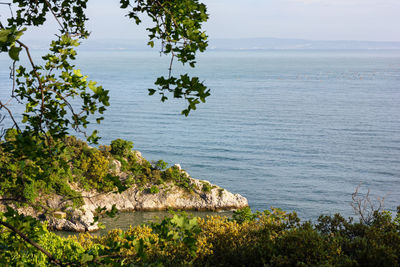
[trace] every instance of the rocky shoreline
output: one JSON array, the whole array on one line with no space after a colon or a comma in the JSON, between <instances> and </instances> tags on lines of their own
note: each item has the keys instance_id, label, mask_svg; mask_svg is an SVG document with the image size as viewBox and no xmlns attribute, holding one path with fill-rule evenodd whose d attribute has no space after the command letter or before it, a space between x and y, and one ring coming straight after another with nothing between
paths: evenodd
<instances>
[{"instance_id":1,"label":"rocky shoreline","mask_svg":"<svg viewBox=\"0 0 400 267\"><path fill-rule=\"evenodd\" d=\"M74 209L68 206L68 202L63 201L62 197L56 196L47 198L46 203L50 210L57 210L50 215L42 213L29 208L17 208L20 213L38 218L43 221L48 221L48 229L77 232L95 231L99 229L99 223L93 223L97 208L101 207L110 210L114 205L121 212L166 210L170 209L177 210L214 211L241 209L248 206L248 202L246 198L238 194L234 194L222 188L207 181L192 178L178 165L174 165L189 178L190 182L193 186L194 190L190 192L172 183L163 184L156 193L151 193L149 188L140 188L133 186L121 193L109 192L111 193L101 193L94 191L89 192L74 188L81 193L85 204L78 209ZM203 190L205 184L208 190Z\"/></svg>"}]
</instances>

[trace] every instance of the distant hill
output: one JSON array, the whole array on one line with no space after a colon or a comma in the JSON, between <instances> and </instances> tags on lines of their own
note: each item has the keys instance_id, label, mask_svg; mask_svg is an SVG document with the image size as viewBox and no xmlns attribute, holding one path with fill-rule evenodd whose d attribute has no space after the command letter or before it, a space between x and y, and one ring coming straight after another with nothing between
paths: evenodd
<instances>
[{"instance_id":1,"label":"distant hill","mask_svg":"<svg viewBox=\"0 0 400 267\"><path fill-rule=\"evenodd\" d=\"M395 50L400 49L400 42L386 42L364 41L322 41L316 40L294 39L268 38L256 38L234 39L215 39L211 38L209 42L209 46L208 50L275 50L279 49L286 50ZM85 50L146 50L151 49L146 44L146 40L109 40L89 39L84 41L80 49ZM26 42L34 49L47 49L49 42L34 40L28 41Z\"/></svg>"},{"instance_id":2,"label":"distant hill","mask_svg":"<svg viewBox=\"0 0 400 267\"><path fill-rule=\"evenodd\" d=\"M217 50L264 50L285 49L289 50L298 49L308 49L329 50L336 49L341 50L364 49L378 50L387 49L400 49L400 42L384 42L362 41L321 41L315 40L293 39L267 38L248 38L244 39L218 39L210 40L209 48Z\"/></svg>"}]
</instances>

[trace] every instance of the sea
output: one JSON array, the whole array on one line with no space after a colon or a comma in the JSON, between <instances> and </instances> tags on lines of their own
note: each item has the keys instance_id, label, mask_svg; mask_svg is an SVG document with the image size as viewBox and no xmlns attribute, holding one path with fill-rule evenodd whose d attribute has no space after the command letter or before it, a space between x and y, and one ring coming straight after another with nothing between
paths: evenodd
<instances>
[{"instance_id":1,"label":"sea","mask_svg":"<svg viewBox=\"0 0 400 267\"><path fill-rule=\"evenodd\" d=\"M211 90L211 96L187 117L180 114L187 104L181 99L172 99L162 104L159 95L148 96L148 88L155 88L156 77L168 75L169 59L155 51L105 50L80 50L76 64L81 71L110 91L111 105L106 112L104 122L95 126L102 138L100 144L107 144L118 138L134 141L134 149L141 151L145 158L156 161L162 159L171 165L178 163L195 178L206 180L246 197L253 211L261 211L274 207L290 212L295 210L302 219L315 221L321 214L328 215L340 213L346 217L355 216L351 205L353 193L359 188L359 196L365 197L369 190L370 202L376 205L383 199L385 209L394 212L400 203L400 50L256 50L210 51L199 55L195 69L175 63L172 71L174 75L186 74L199 77ZM10 93L11 84L6 54L2 52L0 59L0 96L5 100ZM17 102L12 104L12 108L19 109Z\"/></svg>"}]
</instances>

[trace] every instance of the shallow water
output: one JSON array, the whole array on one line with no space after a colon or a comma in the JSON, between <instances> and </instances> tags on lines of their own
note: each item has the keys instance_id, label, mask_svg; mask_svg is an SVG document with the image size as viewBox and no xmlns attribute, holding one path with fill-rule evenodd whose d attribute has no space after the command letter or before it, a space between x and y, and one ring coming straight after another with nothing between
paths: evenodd
<instances>
[{"instance_id":1,"label":"shallow water","mask_svg":"<svg viewBox=\"0 0 400 267\"><path fill-rule=\"evenodd\" d=\"M180 212L158 211L139 211L135 212L125 212L119 213L116 217L112 218L108 217L101 218L100 222L106 227L91 234L98 235L102 235L113 229L119 228L117 229L128 230L132 226L140 225L146 223L159 222L166 217L170 217L174 214L181 214ZM234 213L230 211L214 212L207 212L187 211L183 212L190 217L199 217L207 219L208 216L219 216L231 218ZM61 236L79 235L79 233L75 233L60 231L55 232Z\"/></svg>"},{"instance_id":2,"label":"shallow water","mask_svg":"<svg viewBox=\"0 0 400 267\"><path fill-rule=\"evenodd\" d=\"M160 103L158 97L147 97L147 88L152 88L156 76L167 75L168 59L158 58L158 53L123 51L82 51L79 58L82 73L87 73L111 92L111 106L106 114L104 123L98 127L104 144L118 137L135 141L135 149L140 150L148 160L162 159L171 164L180 163L193 177L207 180L248 198L251 207L255 210L263 210L273 206L289 211L296 210L303 219L316 219L321 213L330 214L340 212L347 216L354 214L350 205L352 191L361 183L363 192L370 188L373 196L385 196L385 207L393 212L400 203L400 51L269 51L209 52L201 56L196 70L184 69L201 77L212 90L212 96L187 118L179 114L183 107L181 102ZM3 59L0 75L1 94L8 93L9 83Z\"/></svg>"}]
</instances>

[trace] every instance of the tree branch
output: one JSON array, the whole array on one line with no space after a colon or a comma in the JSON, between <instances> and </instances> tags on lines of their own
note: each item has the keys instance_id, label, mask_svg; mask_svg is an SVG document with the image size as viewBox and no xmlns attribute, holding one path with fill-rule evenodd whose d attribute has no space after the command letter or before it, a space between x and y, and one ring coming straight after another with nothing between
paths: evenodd
<instances>
[{"instance_id":1,"label":"tree branch","mask_svg":"<svg viewBox=\"0 0 400 267\"><path fill-rule=\"evenodd\" d=\"M62 24L59 20L57 16L54 12L52 8L51 7L50 3L46 0L44 0L45 4L47 5L54 17L58 23L60 25L61 29L66 30Z\"/></svg>"},{"instance_id":2,"label":"tree branch","mask_svg":"<svg viewBox=\"0 0 400 267\"><path fill-rule=\"evenodd\" d=\"M6 222L0 220L0 224L9 229L18 235L25 241L30 244L38 250L40 251L48 257L51 262L56 264L59 266L68 266L63 264L58 260L51 254L34 241L32 240L23 233L13 226L9 224Z\"/></svg>"},{"instance_id":3,"label":"tree branch","mask_svg":"<svg viewBox=\"0 0 400 267\"><path fill-rule=\"evenodd\" d=\"M2 108L6 109L6 110L8 113L14 124L18 131L21 131L12 113L10 109L0 101L0 109Z\"/></svg>"}]
</instances>

